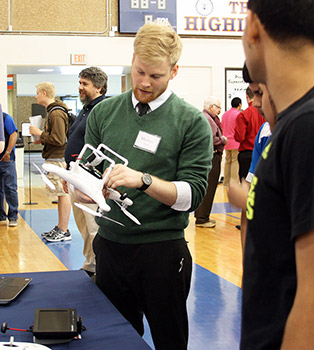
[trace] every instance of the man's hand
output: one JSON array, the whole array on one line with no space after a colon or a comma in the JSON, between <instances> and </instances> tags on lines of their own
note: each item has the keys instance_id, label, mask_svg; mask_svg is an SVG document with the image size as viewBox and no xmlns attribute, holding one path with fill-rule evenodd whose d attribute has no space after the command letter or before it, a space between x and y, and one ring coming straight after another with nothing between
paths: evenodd
<instances>
[{"instance_id":1,"label":"man's hand","mask_svg":"<svg viewBox=\"0 0 314 350\"><path fill-rule=\"evenodd\" d=\"M0 161L9 162L10 160L10 153L7 152L6 151Z\"/></svg>"},{"instance_id":2,"label":"man's hand","mask_svg":"<svg viewBox=\"0 0 314 350\"><path fill-rule=\"evenodd\" d=\"M142 186L143 185L142 178L142 172L134 170L126 166L121 164L117 164L113 169L109 175L109 176L105 184L106 187L112 188L114 189L120 186L124 186L130 188L138 188ZM107 169L103 176L105 176L108 170Z\"/></svg>"},{"instance_id":3,"label":"man's hand","mask_svg":"<svg viewBox=\"0 0 314 350\"><path fill-rule=\"evenodd\" d=\"M121 164L117 164L114 168L109 175L104 187L115 189L120 186L124 186L128 188L140 188L143 184L142 177L143 173L139 171L134 170L126 166ZM162 180L152 175L152 183L145 191L146 194L162 203L166 205L171 206L176 203L177 195L177 190L175 184L171 182ZM105 171L104 177L106 173Z\"/></svg>"},{"instance_id":4,"label":"man's hand","mask_svg":"<svg viewBox=\"0 0 314 350\"><path fill-rule=\"evenodd\" d=\"M91 198L76 188L72 186L71 191L73 188L74 192L74 196L76 202L77 201L83 203L95 203ZM68 195L70 191L70 187L67 181L63 180L62 181L62 182L63 189Z\"/></svg>"},{"instance_id":5,"label":"man's hand","mask_svg":"<svg viewBox=\"0 0 314 350\"><path fill-rule=\"evenodd\" d=\"M67 181L63 180L62 179L62 183L63 189L65 193L69 194L69 187Z\"/></svg>"},{"instance_id":6,"label":"man's hand","mask_svg":"<svg viewBox=\"0 0 314 350\"><path fill-rule=\"evenodd\" d=\"M74 188L75 201L88 204L95 204L95 201L87 195L82 192L76 188Z\"/></svg>"},{"instance_id":7,"label":"man's hand","mask_svg":"<svg viewBox=\"0 0 314 350\"><path fill-rule=\"evenodd\" d=\"M39 136L41 135L43 131L40 129L34 126L30 126L29 131L31 132L29 133L35 136Z\"/></svg>"},{"instance_id":8,"label":"man's hand","mask_svg":"<svg viewBox=\"0 0 314 350\"><path fill-rule=\"evenodd\" d=\"M1 161L9 162L10 160L10 155L16 143L17 137L17 132L15 131L14 133L13 131L9 137L9 138L6 150L2 158L1 157Z\"/></svg>"},{"instance_id":9,"label":"man's hand","mask_svg":"<svg viewBox=\"0 0 314 350\"><path fill-rule=\"evenodd\" d=\"M232 179L231 178L227 192L230 204L245 211L246 209L246 203L250 185L246 180L243 180L241 184L236 181Z\"/></svg>"}]
</instances>

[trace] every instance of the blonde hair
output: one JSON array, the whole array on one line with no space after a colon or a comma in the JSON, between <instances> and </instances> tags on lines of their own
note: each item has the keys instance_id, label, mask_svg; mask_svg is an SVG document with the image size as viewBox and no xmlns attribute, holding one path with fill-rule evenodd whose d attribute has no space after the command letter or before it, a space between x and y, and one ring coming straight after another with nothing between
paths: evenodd
<instances>
[{"instance_id":1,"label":"blonde hair","mask_svg":"<svg viewBox=\"0 0 314 350\"><path fill-rule=\"evenodd\" d=\"M134 45L134 51L135 55L145 62L154 64L158 63L166 57L168 58L171 68L176 64L180 57L182 52L182 43L180 38L178 35L170 25L171 24L162 24L154 22L150 22L141 27L138 32L135 38Z\"/></svg>"},{"instance_id":2,"label":"blonde hair","mask_svg":"<svg viewBox=\"0 0 314 350\"><path fill-rule=\"evenodd\" d=\"M55 85L50 82L44 82L39 84L35 87L40 91L45 91L47 95L48 98L50 98L54 99L55 97Z\"/></svg>"}]
</instances>

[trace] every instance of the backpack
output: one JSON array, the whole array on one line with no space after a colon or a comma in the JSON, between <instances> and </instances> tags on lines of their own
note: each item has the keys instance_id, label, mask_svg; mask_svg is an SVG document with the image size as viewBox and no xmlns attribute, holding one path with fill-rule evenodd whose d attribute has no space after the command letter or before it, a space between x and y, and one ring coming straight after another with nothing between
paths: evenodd
<instances>
[{"instance_id":1,"label":"backpack","mask_svg":"<svg viewBox=\"0 0 314 350\"><path fill-rule=\"evenodd\" d=\"M71 112L70 111L72 110L67 110L67 109L61 106L56 106L52 108L49 112L49 114L54 110L55 110L59 109L63 111L67 114L68 118L69 128L70 130L70 128L73 124L76 118L76 115Z\"/></svg>"}]
</instances>

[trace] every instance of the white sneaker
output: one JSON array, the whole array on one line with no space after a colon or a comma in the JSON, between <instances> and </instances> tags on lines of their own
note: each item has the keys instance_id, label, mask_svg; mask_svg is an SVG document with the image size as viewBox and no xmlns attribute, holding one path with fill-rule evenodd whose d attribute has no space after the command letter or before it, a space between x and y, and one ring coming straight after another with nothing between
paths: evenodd
<instances>
[{"instance_id":1,"label":"white sneaker","mask_svg":"<svg viewBox=\"0 0 314 350\"><path fill-rule=\"evenodd\" d=\"M214 220L209 220L209 222L207 222L199 224L195 224L197 228L198 227L211 228L214 228L216 225L216 221Z\"/></svg>"},{"instance_id":2,"label":"white sneaker","mask_svg":"<svg viewBox=\"0 0 314 350\"><path fill-rule=\"evenodd\" d=\"M58 227L57 224L53 229L47 232L42 233L41 236L45 238L47 236L51 236L57 231Z\"/></svg>"},{"instance_id":3,"label":"white sneaker","mask_svg":"<svg viewBox=\"0 0 314 350\"><path fill-rule=\"evenodd\" d=\"M59 228L58 227L54 234L47 236L44 237L46 241L50 242L54 242L67 241L72 239L71 234L69 230L68 229L66 233Z\"/></svg>"}]
</instances>

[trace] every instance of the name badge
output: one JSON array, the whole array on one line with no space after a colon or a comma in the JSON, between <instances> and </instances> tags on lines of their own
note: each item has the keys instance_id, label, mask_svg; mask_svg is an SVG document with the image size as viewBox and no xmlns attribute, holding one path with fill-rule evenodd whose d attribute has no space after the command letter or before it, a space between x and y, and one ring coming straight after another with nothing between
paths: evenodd
<instances>
[{"instance_id":1,"label":"name badge","mask_svg":"<svg viewBox=\"0 0 314 350\"><path fill-rule=\"evenodd\" d=\"M161 138L161 137L157 135L153 135L143 131L139 131L133 147L143 150L147 152L155 154L157 151Z\"/></svg>"}]
</instances>

